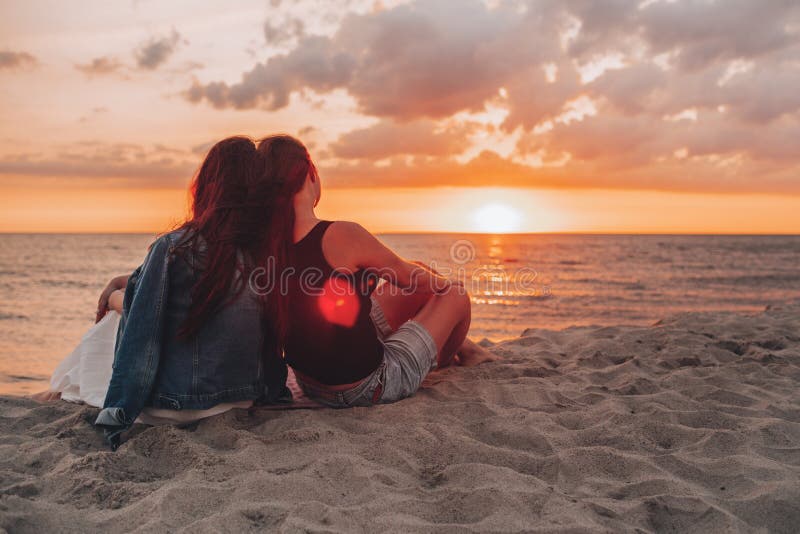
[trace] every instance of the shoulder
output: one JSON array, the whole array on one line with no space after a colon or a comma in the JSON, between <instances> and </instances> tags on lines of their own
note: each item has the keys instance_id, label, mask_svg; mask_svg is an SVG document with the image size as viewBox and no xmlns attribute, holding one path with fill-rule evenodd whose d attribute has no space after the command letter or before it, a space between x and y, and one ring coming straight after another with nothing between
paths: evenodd
<instances>
[{"instance_id":1,"label":"shoulder","mask_svg":"<svg viewBox=\"0 0 800 534\"><path fill-rule=\"evenodd\" d=\"M354 239L359 240L373 237L371 233L358 223L349 221L331 221L327 233L334 237L352 240Z\"/></svg>"},{"instance_id":2,"label":"shoulder","mask_svg":"<svg viewBox=\"0 0 800 534\"><path fill-rule=\"evenodd\" d=\"M157 241L162 241L168 244L173 245L177 245L192 237L195 233L194 231L188 228L182 227L165 233L158 237Z\"/></svg>"},{"instance_id":3,"label":"shoulder","mask_svg":"<svg viewBox=\"0 0 800 534\"><path fill-rule=\"evenodd\" d=\"M145 262L157 261L163 259L168 259L174 252L176 247L180 245L185 239L187 230L183 229L178 229L159 236L150 244Z\"/></svg>"},{"instance_id":4,"label":"shoulder","mask_svg":"<svg viewBox=\"0 0 800 534\"><path fill-rule=\"evenodd\" d=\"M173 252L176 248L185 246L194 241L194 237L200 237L199 235L195 236L195 232L193 230L186 228L178 228L178 229L162 234L153 241L150 246L150 250L156 250L168 252ZM198 240L202 242L202 238Z\"/></svg>"},{"instance_id":5,"label":"shoulder","mask_svg":"<svg viewBox=\"0 0 800 534\"><path fill-rule=\"evenodd\" d=\"M378 241L371 233L358 223L347 221L333 221L329 226L323 238L323 252L329 264L337 268L344 268L356 270L364 266L376 253Z\"/></svg>"},{"instance_id":6,"label":"shoulder","mask_svg":"<svg viewBox=\"0 0 800 534\"><path fill-rule=\"evenodd\" d=\"M150 245L148 250L149 254L163 253L165 251L170 249L174 244L174 238L168 234L163 234L165 235L158 236Z\"/></svg>"}]
</instances>

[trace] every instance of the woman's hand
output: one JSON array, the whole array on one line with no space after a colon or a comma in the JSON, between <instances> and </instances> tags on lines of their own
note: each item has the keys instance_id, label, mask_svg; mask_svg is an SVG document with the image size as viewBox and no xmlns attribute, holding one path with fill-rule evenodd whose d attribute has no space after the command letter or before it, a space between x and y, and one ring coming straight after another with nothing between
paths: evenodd
<instances>
[{"instance_id":1,"label":"woman's hand","mask_svg":"<svg viewBox=\"0 0 800 534\"><path fill-rule=\"evenodd\" d=\"M114 292L125 288L130 275L123 275L114 278L110 281L99 297L96 313L96 323L100 321L106 314L109 309L109 299Z\"/></svg>"}]
</instances>

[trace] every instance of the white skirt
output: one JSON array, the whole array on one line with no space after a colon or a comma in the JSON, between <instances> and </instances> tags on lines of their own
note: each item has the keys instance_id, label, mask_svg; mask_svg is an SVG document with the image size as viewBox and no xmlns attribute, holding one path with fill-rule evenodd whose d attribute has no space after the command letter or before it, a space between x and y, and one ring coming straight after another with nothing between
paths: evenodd
<instances>
[{"instance_id":1,"label":"white skirt","mask_svg":"<svg viewBox=\"0 0 800 534\"><path fill-rule=\"evenodd\" d=\"M58 366L51 377L50 386L51 391L60 392L63 400L73 402L81 402L102 409L111 379L115 345L120 316L117 312L112 310L86 332L78 345ZM234 408L248 408L252 406L252 400L229 403L221 403L206 410L173 410L145 407L136 421L147 424L164 424L187 423L222 413ZM320 406L304 396L296 381L294 374L290 368L287 384L294 397L294 401L291 405L275 406L275 408L307 408Z\"/></svg>"},{"instance_id":2,"label":"white skirt","mask_svg":"<svg viewBox=\"0 0 800 534\"><path fill-rule=\"evenodd\" d=\"M74 402L80 402L102 408L111 378L116 336L121 315L114 311L109 311L99 322L91 327L82 338L77 347L58 365L51 378L50 389L60 393L63 400Z\"/></svg>"}]
</instances>

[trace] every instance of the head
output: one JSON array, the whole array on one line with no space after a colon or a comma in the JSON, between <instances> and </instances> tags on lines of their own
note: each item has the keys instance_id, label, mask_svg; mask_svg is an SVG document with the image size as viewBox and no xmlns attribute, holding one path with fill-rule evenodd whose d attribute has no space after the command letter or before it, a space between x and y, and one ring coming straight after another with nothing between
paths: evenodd
<instances>
[{"instance_id":1,"label":"head","mask_svg":"<svg viewBox=\"0 0 800 534\"><path fill-rule=\"evenodd\" d=\"M265 184L261 171L260 156L252 139L240 135L221 140L209 150L191 185L191 214L181 228L188 230L178 252L192 251L203 260L204 267L192 288L192 302L187 319L181 330L181 336L188 337L194 335L214 312L243 289L244 284L234 285L238 274L246 275L247 264L241 262L244 257L252 264L264 253L266 228L270 221L274 189Z\"/></svg>"},{"instance_id":2,"label":"head","mask_svg":"<svg viewBox=\"0 0 800 534\"><path fill-rule=\"evenodd\" d=\"M305 146L298 140L290 135L279 134L263 138L258 144L258 151L264 159L266 178L278 185L278 198L283 202L291 201L294 206L315 208L321 197L321 184L317 170Z\"/></svg>"},{"instance_id":3,"label":"head","mask_svg":"<svg viewBox=\"0 0 800 534\"><path fill-rule=\"evenodd\" d=\"M273 185L275 193L268 233L269 242L266 248L277 273L281 273L290 261L294 234L294 227L297 210L311 210L318 204L321 194L321 185L317 170L305 146L297 139L288 135L280 134L266 137L258 143L257 151L261 157L262 175L264 182ZM275 290L268 300L267 307L280 344L284 341L288 327L286 296Z\"/></svg>"},{"instance_id":4,"label":"head","mask_svg":"<svg viewBox=\"0 0 800 534\"><path fill-rule=\"evenodd\" d=\"M210 149L192 184L192 213L182 227L190 230L181 250L191 249L198 253L201 243L205 248L202 254L204 267L192 289L192 303L187 320L181 330L181 336L188 337L194 335L214 312L245 289L252 269L272 265L279 274L290 260L296 204L314 206L319 199L320 189L317 171L305 147L298 140L286 135L274 135L261 140L257 147L251 138L237 136L222 140ZM286 297L279 290L261 297L265 330L272 332L277 349L282 345L287 329Z\"/></svg>"}]
</instances>

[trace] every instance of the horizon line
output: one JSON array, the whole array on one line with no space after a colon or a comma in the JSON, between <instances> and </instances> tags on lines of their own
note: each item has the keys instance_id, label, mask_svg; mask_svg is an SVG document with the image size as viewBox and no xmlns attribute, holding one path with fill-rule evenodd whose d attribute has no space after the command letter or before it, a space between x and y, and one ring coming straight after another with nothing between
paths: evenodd
<instances>
[{"instance_id":1,"label":"horizon line","mask_svg":"<svg viewBox=\"0 0 800 534\"><path fill-rule=\"evenodd\" d=\"M375 235L463 235L486 236L527 236L550 235L608 235L631 236L768 236L800 236L800 232L681 232L670 231L656 232L606 231L541 231L519 232L500 232L450 231L375 231ZM0 235L70 235L103 236L126 235L130 236L139 235L161 235L170 231L163 231L99 232L84 232L80 231L70 232L48 231L0 231Z\"/></svg>"}]
</instances>

